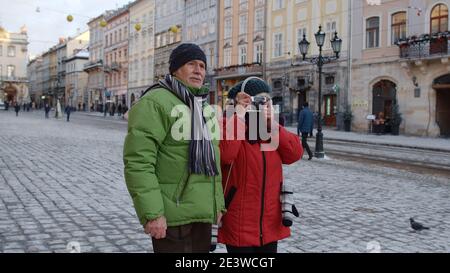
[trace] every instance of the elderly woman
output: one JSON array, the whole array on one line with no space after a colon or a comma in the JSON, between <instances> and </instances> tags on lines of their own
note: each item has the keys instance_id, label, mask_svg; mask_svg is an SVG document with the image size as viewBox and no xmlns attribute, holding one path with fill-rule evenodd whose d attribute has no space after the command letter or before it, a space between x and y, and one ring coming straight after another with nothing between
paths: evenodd
<instances>
[{"instance_id":1,"label":"elderly woman","mask_svg":"<svg viewBox=\"0 0 450 273\"><path fill-rule=\"evenodd\" d=\"M262 79L252 77L230 89L229 96L235 99L236 113L223 120L223 139L220 144L222 175L227 211L222 219L222 225L219 231L219 242L225 244L229 253L277 253L277 241L290 237L290 228L282 225L282 212L280 200L280 194L283 181L282 164L291 164L302 158L303 150L297 135L289 132L275 121L273 107L269 96L270 88ZM251 114L255 114L264 121L258 127L257 120L251 118ZM261 137L263 131L268 131L269 139ZM265 144L272 143L273 149L265 149ZM252 110L250 108L251 104L259 106ZM256 135L251 132L252 128L256 129Z\"/></svg>"}]
</instances>

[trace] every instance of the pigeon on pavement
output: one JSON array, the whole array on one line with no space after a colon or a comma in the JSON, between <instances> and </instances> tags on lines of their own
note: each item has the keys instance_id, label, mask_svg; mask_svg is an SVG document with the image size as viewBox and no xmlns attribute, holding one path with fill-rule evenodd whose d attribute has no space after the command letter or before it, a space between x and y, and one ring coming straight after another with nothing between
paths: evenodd
<instances>
[{"instance_id":1,"label":"pigeon on pavement","mask_svg":"<svg viewBox=\"0 0 450 273\"><path fill-rule=\"evenodd\" d=\"M426 230L430 229L428 228L430 227L426 227L422 224L418 222L417 222L412 218L410 218L410 220L411 228L417 231Z\"/></svg>"}]
</instances>

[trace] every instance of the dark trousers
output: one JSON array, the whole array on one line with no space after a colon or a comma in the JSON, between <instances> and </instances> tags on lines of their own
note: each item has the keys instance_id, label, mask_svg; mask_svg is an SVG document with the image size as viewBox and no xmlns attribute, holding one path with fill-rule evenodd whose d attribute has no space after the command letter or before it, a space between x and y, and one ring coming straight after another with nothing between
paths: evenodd
<instances>
[{"instance_id":1,"label":"dark trousers","mask_svg":"<svg viewBox=\"0 0 450 273\"><path fill-rule=\"evenodd\" d=\"M211 244L211 224L203 223L194 223L175 227L168 227L166 231L166 238L162 239L156 239L152 238L153 248L154 253L209 253Z\"/></svg>"},{"instance_id":2,"label":"dark trousers","mask_svg":"<svg viewBox=\"0 0 450 273\"><path fill-rule=\"evenodd\" d=\"M307 142L307 140L309 133L303 133L302 131L301 135L302 133L302 146L307 152L309 156L309 158L312 158L313 156L309 146Z\"/></svg>"},{"instance_id":3,"label":"dark trousers","mask_svg":"<svg viewBox=\"0 0 450 273\"><path fill-rule=\"evenodd\" d=\"M236 247L228 245L226 245L227 251L229 253L277 253L277 242L273 242L263 246L257 247Z\"/></svg>"},{"instance_id":4,"label":"dark trousers","mask_svg":"<svg viewBox=\"0 0 450 273\"><path fill-rule=\"evenodd\" d=\"M69 122L70 118L70 113L66 113L67 117L67 122Z\"/></svg>"}]
</instances>

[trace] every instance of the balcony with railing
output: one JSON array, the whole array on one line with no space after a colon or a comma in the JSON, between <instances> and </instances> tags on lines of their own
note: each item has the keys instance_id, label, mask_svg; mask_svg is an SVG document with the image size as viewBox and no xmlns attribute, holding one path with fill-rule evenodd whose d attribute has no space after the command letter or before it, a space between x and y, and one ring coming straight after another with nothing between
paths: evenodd
<instances>
[{"instance_id":1,"label":"balcony with railing","mask_svg":"<svg viewBox=\"0 0 450 273\"><path fill-rule=\"evenodd\" d=\"M121 67L121 65L119 63L115 62L114 61L111 65L111 69L117 71L119 71Z\"/></svg>"},{"instance_id":2,"label":"balcony with railing","mask_svg":"<svg viewBox=\"0 0 450 273\"><path fill-rule=\"evenodd\" d=\"M406 39L400 40L397 44L400 49L400 58L405 59L419 60L422 59L432 59L446 57L450 57L450 32L444 32L442 33L437 33L432 35L426 34L419 36L413 36Z\"/></svg>"},{"instance_id":3,"label":"balcony with railing","mask_svg":"<svg viewBox=\"0 0 450 273\"><path fill-rule=\"evenodd\" d=\"M28 78L26 77L7 76L1 76L0 79L0 81L5 82L23 83L24 83L28 82Z\"/></svg>"},{"instance_id":4,"label":"balcony with railing","mask_svg":"<svg viewBox=\"0 0 450 273\"><path fill-rule=\"evenodd\" d=\"M104 65L103 64L102 60L98 60L94 61L91 61L85 64L84 67L84 71L89 72L98 69L102 69L100 68Z\"/></svg>"},{"instance_id":5,"label":"balcony with railing","mask_svg":"<svg viewBox=\"0 0 450 273\"><path fill-rule=\"evenodd\" d=\"M111 66L107 65L106 63L103 67L104 72L107 73L111 73L112 71Z\"/></svg>"},{"instance_id":6,"label":"balcony with railing","mask_svg":"<svg viewBox=\"0 0 450 273\"><path fill-rule=\"evenodd\" d=\"M220 77L235 76L241 76L241 77L245 76L256 75L262 75L263 68L261 64L259 63L253 63L249 64L236 65L225 67L214 69L214 70Z\"/></svg>"}]
</instances>

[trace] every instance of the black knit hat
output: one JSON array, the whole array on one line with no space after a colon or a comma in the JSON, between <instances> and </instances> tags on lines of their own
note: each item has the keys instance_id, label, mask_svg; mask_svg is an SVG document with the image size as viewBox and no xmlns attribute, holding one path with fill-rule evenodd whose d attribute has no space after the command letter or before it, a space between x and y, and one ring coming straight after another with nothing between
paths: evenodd
<instances>
[{"instance_id":1,"label":"black knit hat","mask_svg":"<svg viewBox=\"0 0 450 273\"><path fill-rule=\"evenodd\" d=\"M260 79L254 78L252 78L246 83L244 92L250 95L251 96L256 96L257 94L264 93L270 93L271 89L269 85L264 81ZM228 94L228 98L233 99L236 97L239 92L241 92L242 86L244 82L245 81L241 81L233 87L231 89Z\"/></svg>"},{"instance_id":2,"label":"black knit hat","mask_svg":"<svg viewBox=\"0 0 450 273\"><path fill-rule=\"evenodd\" d=\"M174 49L171 54L169 61L170 65L169 70L171 75L172 74L185 64L193 60L199 60L204 62L206 69L207 61L206 56L202 49L198 45L190 43L183 43Z\"/></svg>"}]
</instances>

